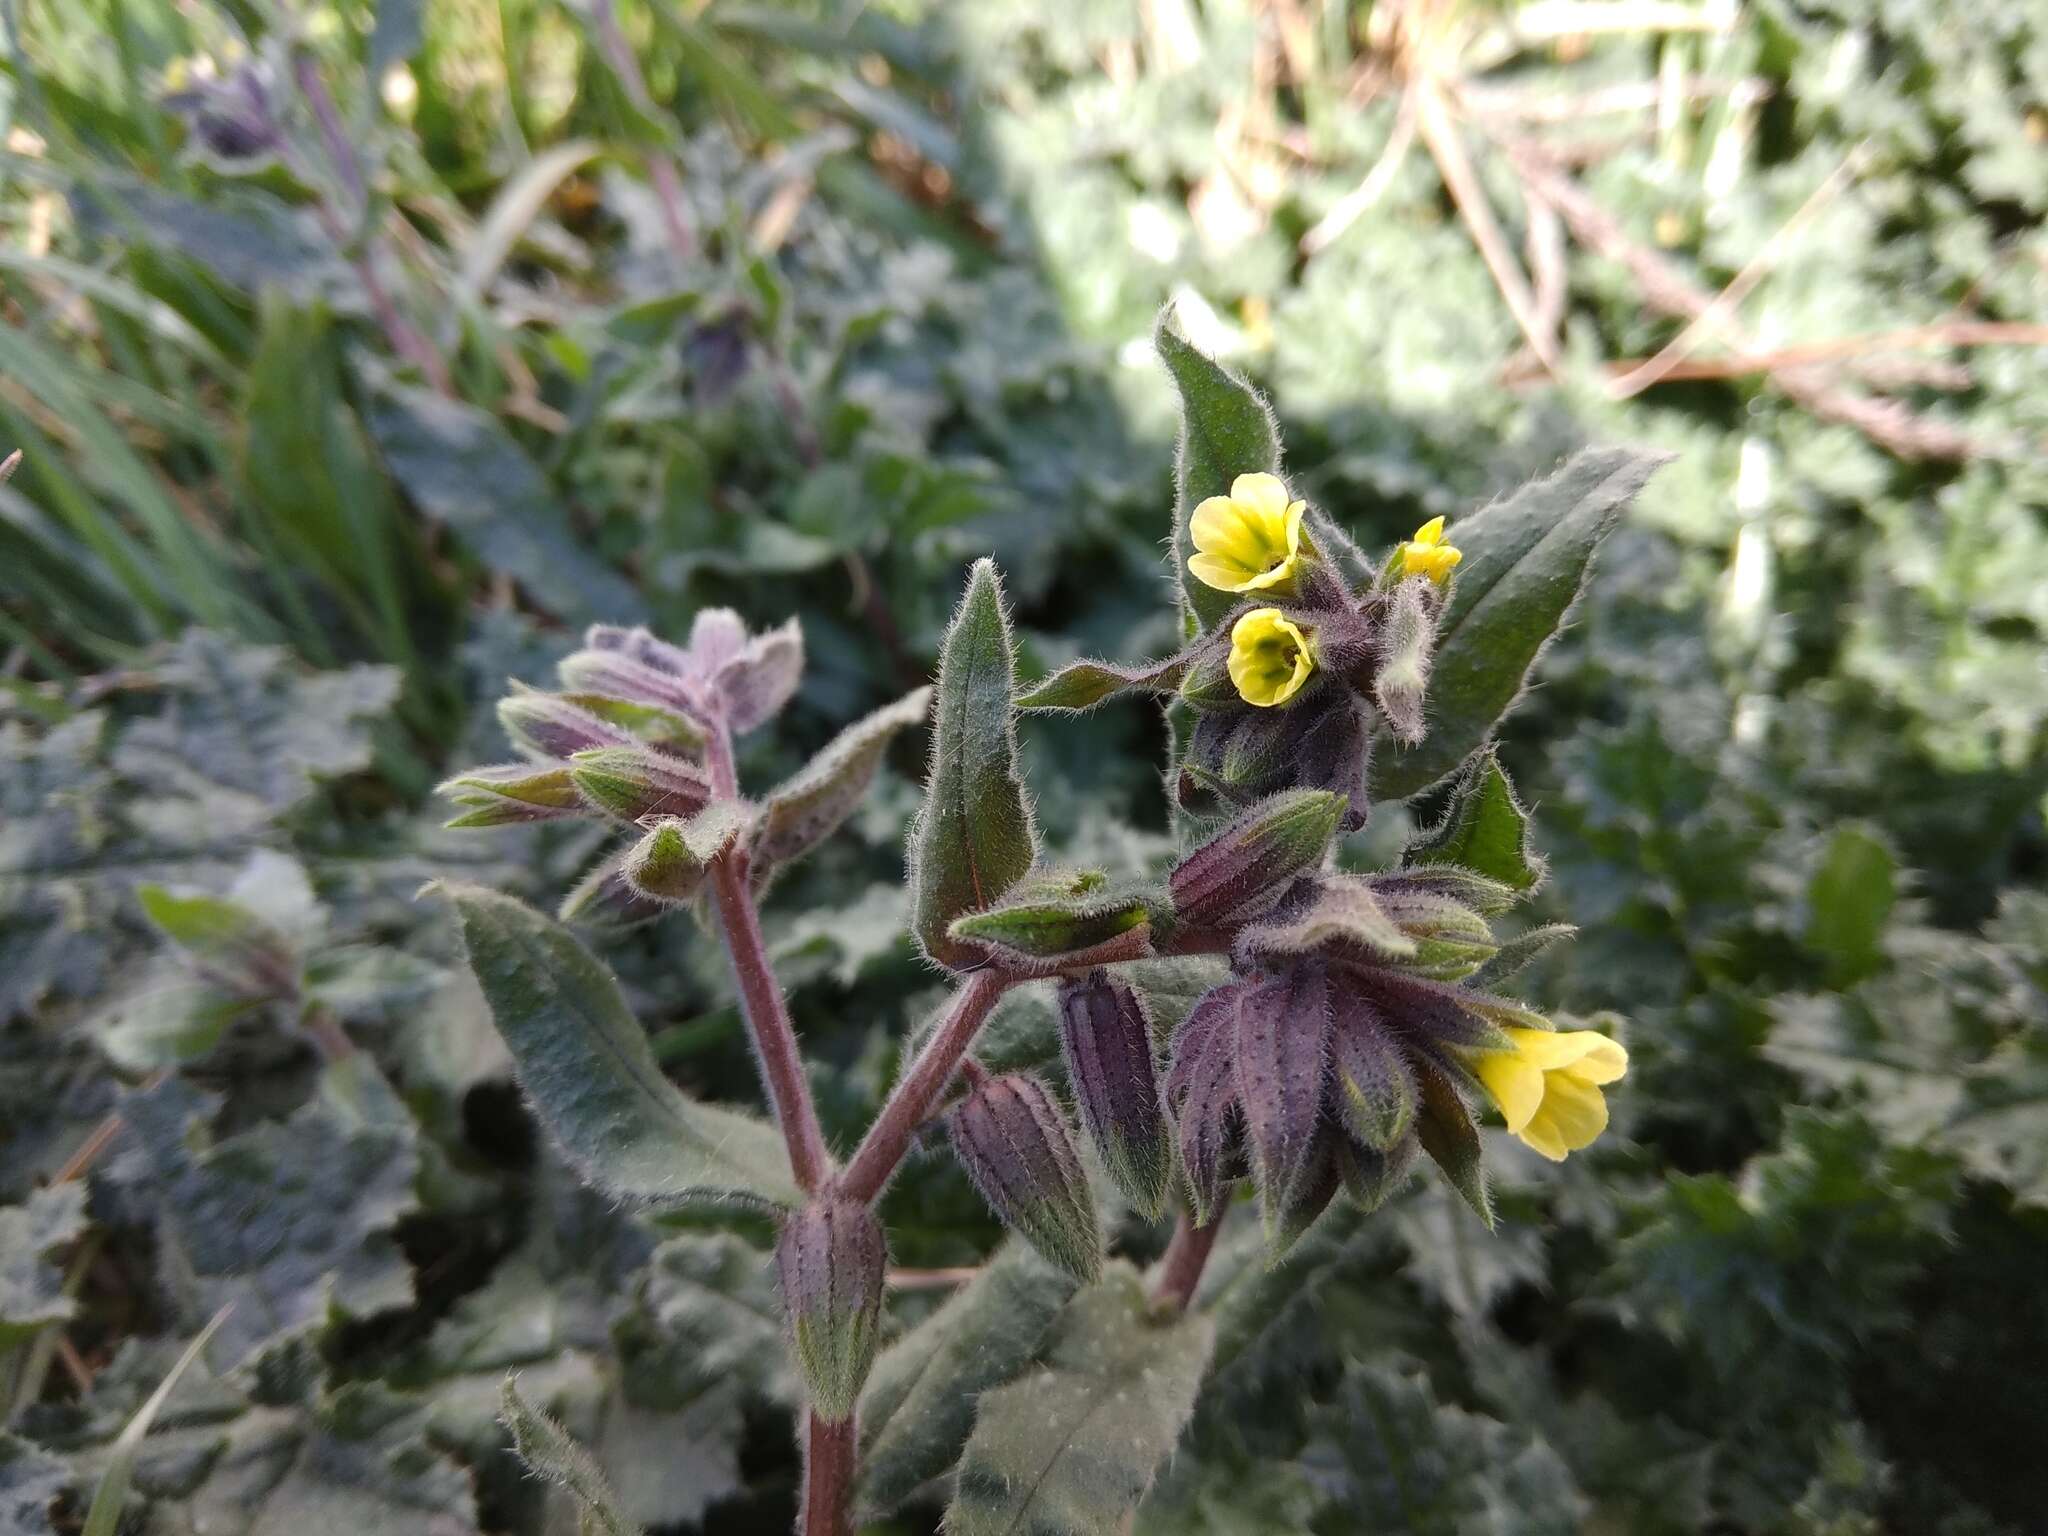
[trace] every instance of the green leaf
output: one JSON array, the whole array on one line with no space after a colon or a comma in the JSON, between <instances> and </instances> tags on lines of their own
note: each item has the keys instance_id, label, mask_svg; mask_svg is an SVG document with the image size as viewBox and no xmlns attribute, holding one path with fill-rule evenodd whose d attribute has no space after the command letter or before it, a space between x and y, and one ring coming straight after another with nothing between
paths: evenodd
<instances>
[{"instance_id":1,"label":"green leaf","mask_svg":"<svg viewBox=\"0 0 2048 1536\"><path fill-rule=\"evenodd\" d=\"M376 387L366 411L366 424L388 468L418 509L456 533L488 568L516 579L537 602L564 619L595 617L624 625L644 620L646 607L635 587L591 553L566 522L561 499L526 453L494 416L422 389L386 382Z\"/></svg>"},{"instance_id":2,"label":"green leaf","mask_svg":"<svg viewBox=\"0 0 2048 1536\"><path fill-rule=\"evenodd\" d=\"M501 1420L512 1435L515 1452L533 1473L568 1490L583 1513L582 1530L604 1536L638 1536L640 1528L621 1513L616 1495L592 1456L574 1441L558 1422L530 1407L519 1394L515 1376L507 1376L502 1389Z\"/></svg>"},{"instance_id":3,"label":"green leaf","mask_svg":"<svg viewBox=\"0 0 2048 1536\"><path fill-rule=\"evenodd\" d=\"M926 1321L897 1340L877 1360L860 1404L861 1447L857 1507L861 1520L879 1519L899 1507L922 1485L953 1467L968 1439L981 1395L1014 1380L1031 1363L1045 1334L1076 1289L1074 1279L1045 1262L1025 1243L1013 1237L1000 1248L979 1273Z\"/></svg>"},{"instance_id":4,"label":"green leaf","mask_svg":"<svg viewBox=\"0 0 2048 1536\"><path fill-rule=\"evenodd\" d=\"M737 800L714 801L687 819L665 819L654 825L627 853L622 870L625 879L639 894L668 903L686 902L696 897L714 862L743 832L752 813L751 807Z\"/></svg>"},{"instance_id":5,"label":"green leaf","mask_svg":"<svg viewBox=\"0 0 2048 1536\"><path fill-rule=\"evenodd\" d=\"M1447 864L1470 870L1525 893L1535 890L1546 874L1546 861L1533 848L1529 819L1492 747L1486 747L1469 758L1452 789L1442 817L1435 825L1417 832L1403 848L1402 863L1411 866Z\"/></svg>"},{"instance_id":6,"label":"green leaf","mask_svg":"<svg viewBox=\"0 0 2048 1536\"><path fill-rule=\"evenodd\" d=\"M1579 453L1556 472L1454 524L1449 534L1465 553L1439 625L1428 707L1428 734L1419 747L1404 749L1383 741L1373 761L1373 786L1379 798L1404 798L1441 780L1484 743L1518 698L1536 661L1583 589L1595 550L1666 456L1626 449L1591 449Z\"/></svg>"},{"instance_id":7,"label":"green leaf","mask_svg":"<svg viewBox=\"0 0 2048 1536\"><path fill-rule=\"evenodd\" d=\"M469 960L517 1066L524 1089L582 1177L617 1198L670 1204L700 1200L795 1206L798 1200L780 1139L772 1127L745 1114L692 1101L661 1076L640 1027L627 1008L614 979L569 932L522 903L478 886L447 887L459 915Z\"/></svg>"},{"instance_id":8,"label":"green leaf","mask_svg":"<svg viewBox=\"0 0 2048 1536\"><path fill-rule=\"evenodd\" d=\"M5 1430L0 1430L0 1527L14 1536L55 1536L56 1529L51 1513L55 1500L74 1482L67 1465Z\"/></svg>"},{"instance_id":9,"label":"green leaf","mask_svg":"<svg viewBox=\"0 0 2048 1536\"><path fill-rule=\"evenodd\" d=\"M953 938L1023 962L1076 958L1128 935L1135 940L1156 914L1170 916L1171 902L1164 888L1107 881L1096 872L1036 876L1019 883L1001 905L957 919L948 931Z\"/></svg>"},{"instance_id":10,"label":"green leaf","mask_svg":"<svg viewBox=\"0 0 2048 1536\"><path fill-rule=\"evenodd\" d=\"M948 1536L982 1536L1026 1530L1046 1536L1117 1536L1172 1451L1191 1413L1213 1343L1213 1324L1197 1311L1166 1321L1153 1318L1140 1279L1128 1266L1116 1265L1099 1282L1078 1294L1055 1323L1042 1368L985 1394L977 1405L975 1427L960 1459L954 1500L944 1520Z\"/></svg>"},{"instance_id":11,"label":"green leaf","mask_svg":"<svg viewBox=\"0 0 2048 1536\"><path fill-rule=\"evenodd\" d=\"M1034 685L1017 699L1019 709L1052 712L1078 712L1087 710L1118 693L1135 688L1169 693L1178 687L1188 665L1185 658L1177 656L1164 661L1131 667L1092 659L1078 660Z\"/></svg>"},{"instance_id":12,"label":"green leaf","mask_svg":"<svg viewBox=\"0 0 2048 1536\"><path fill-rule=\"evenodd\" d=\"M1187 575L1187 563L1194 553L1189 524L1194 509L1208 497L1227 494L1237 476L1257 472L1280 473L1282 453L1278 430L1270 409L1248 383L1201 353L1182 336L1170 306L1161 312L1154 331L1155 346L1179 393L1181 420L1176 466L1177 493L1173 542L1174 573L1187 608L1202 630L1211 628L1242 599L1238 595L1213 589Z\"/></svg>"},{"instance_id":13,"label":"green leaf","mask_svg":"<svg viewBox=\"0 0 2048 1536\"><path fill-rule=\"evenodd\" d=\"M1807 946L1826 959L1831 983L1839 988L1851 985L1876 971L1883 959L1882 938L1897 898L1897 864L1889 849L1873 832L1859 826L1847 825L1837 828L1807 886L1808 913L1803 939Z\"/></svg>"},{"instance_id":14,"label":"green leaf","mask_svg":"<svg viewBox=\"0 0 2048 1536\"><path fill-rule=\"evenodd\" d=\"M86 1228L85 1184L75 1180L33 1192L24 1206L0 1207L0 1353L51 1323L61 1322L73 1315L73 1303L65 1294L62 1271L47 1259L53 1251L76 1240Z\"/></svg>"},{"instance_id":15,"label":"green leaf","mask_svg":"<svg viewBox=\"0 0 2048 1536\"><path fill-rule=\"evenodd\" d=\"M1417 1127L1420 1145L1491 1231L1496 1223L1484 1166L1482 1142L1469 1112L1445 1072L1427 1061L1410 1058L1422 1095L1422 1108Z\"/></svg>"},{"instance_id":16,"label":"green leaf","mask_svg":"<svg viewBox=\"0 0 2048 1536\"><path fill-rule=\"evenodd\" d=\"M209 1358L222 1371L263 1349L339 1318L361 1317L413 1301L411 1271L393 1233L416 1208L415 1183L421 1165L412 1117L364 1055L332 1063L321 1077L317 1096L286 1119L263 1121L236 1135L214 1138L207 1129L220 1103L174 1077L122 1097L119 1112L135 1139L111 1177L154 1198L155 1228L175 1299L186 1312L209 1316L232 1305Z\"/></svg>"},{"instance_id":17,"label":"green leaf","mask_svg":"<svg viewBox=\"0 0 2048 1536\"><path fill-rule=\"evenodd\" d=\"M1564 1464L1550 1447L1491 1419L1438 1403L1421 1368L1412 1364L1353 1364L1334 1400L1318 1415L1320 1432L1304 1454L1327 1498L1359 1528L1394 1536L1462 1536L1481 1530L1505 1536L1578 1536L1585 1529L1586 1505Z\"/></svg>"},{"instance_id":18,"label":"green leaf","mask_svg":"<svg viewBox=\"0 0 2048 1536\"><path fill-rule=\"evenodd\" d=\"M802 769L768 795L751 836L750 853L754 890L764 889L774 875L808 853L842 824L866 793L894 736L925 721L933 690L924 686L844 729Z\"/></svg>"},{"instance_id":19,"label":"green leaf","mask_svg":"<svg viewBox=\"0 0 2048 1536\"><path fill-rule=\"evenodd\" d=\"M992 561L978 561L941 650L931 762L925 798L910 838L911 897L914 933L930 959L952 968L981 962L980 951L949 936L955 918L990 907L1032 868L1037 845L1034 821L1017 771L1013 705L1014 653L1000 580Z\"/></svg>"},{"instance_id":20,"label":"green leaf","mask_svg":"<svg viewBox=\"0 0 2048 1536\"><path fill-rule=\"evenodd\" d=\"M229 1308L222 1308L193 1339L164 1378L120 1432L97 1484L81 1536L114 1536L145 1437L182 1378L202 1354L227 1317Z\"/></svg>"}]
</instances>

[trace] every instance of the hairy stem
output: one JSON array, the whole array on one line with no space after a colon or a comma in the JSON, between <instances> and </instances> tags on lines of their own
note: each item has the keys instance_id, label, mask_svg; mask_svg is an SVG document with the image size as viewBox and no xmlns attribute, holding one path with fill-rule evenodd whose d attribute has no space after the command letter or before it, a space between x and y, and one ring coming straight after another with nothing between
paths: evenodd
<instances>
[{"instance_id":1,"label":"hairy stem","mask_svg":"<svg viewBox=\"0 0 2048 1536\"><path fill-rule=\"evenodd\" d=\"M856 1460L856 1420L852 1415L837 1423L824 1421L813 1410L807 1416L804 1490L799 1529L801 1536L851 1536L851 1496Z\"/></svg>"},{"instance_id":2,"label":"hairy stem","mask_svg":"<svg viewBox=\"0 0 2048 1536\"><path fill-rule=\"evenodd\" d=\"M807 1193L817 1192L831 1176L831 1159L816 1112L788 1007L770 962L749 882L746 855L737 844L712 862L711 878L721 933L733 969L741 1005L773 1111L784 1138L796 1183ZM708 734L705 755L715 797L736 798L738 785L729 732L721 719Z\"/></svg>"},{"instance_id":3,"label":"hairy stem","mask_svg":"<svg viewBox=\"0 0 2048 1536\"><path fill-rule=\"evenodd\" d=\"M910 1141L953 1076L990 1011L1015 978L995 969L973 972L955 995L951 1010L898 1083L845 1170L839 1186L848 1199L871 1202L884 1187L909 1146Z\"/></svg>"},{"instance_id":4,"label":"hairy stem","mask_svg":"<svg viewBox=\"0 0 2048 1536\"><path fill-rule=\"evenodd\" d=\"M1154 1302L1177 1311L1185 1309L1197 1288L1221 1228L1221 1215L1205 1226L1197 1226L1191 1213L1183 1207L1166 1252L1161 1261L1159 1278L1154 1293Z\"/></svg>"}]
</instances>

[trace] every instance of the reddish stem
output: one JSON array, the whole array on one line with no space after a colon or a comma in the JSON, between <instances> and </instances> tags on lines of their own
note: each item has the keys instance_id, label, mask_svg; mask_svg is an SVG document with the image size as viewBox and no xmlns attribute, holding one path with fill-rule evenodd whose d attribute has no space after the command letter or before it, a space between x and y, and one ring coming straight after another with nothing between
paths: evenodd
<instances>
[{"instance_id":1,"label":"reddish stem","mask_svg":"<svg viewBox=\"0 0 2048 1536\"><path fill-rule=\"evenodd\" d=\"M851 1536L851 1497L856 1461L856 1420L852 1415L837 1423L826 1422L813 1411L807 1415L803 1504L798 1528L802 1536Z\"/></svg>"},{"instance_id":2,"label":"reddish stem","mask_svg":"<svg viewBox=\"0 0 2048 1536\"><path fill-rule=\"evenodd\" d=\"M768 1097L785 1140L794 1178L806 1194L819 1190L831 1175L831 1159L809 1088L793 1024L770 961L749 882L747 856L737 844L712 862L711 880L723 937ZM739 790L729 731L722 720L715 719L707 735L705 758L716 798L735 798Z\"/></svg>"},{"instance_id":3,"label":"reddish stem","mask_svg":"<svg viewBox=\"0 0 2048 1536\"><path fill-rule=\"evenodd\" d=\"M1176 1311L1184 1310L1192 1298L1208 1261L1221 1227L1221 1216L1204 1227L1195 1225L1192 1215L1183 1208L1168 1248L1161 1261L1159 1277L1154 1293L1155 1302Z\"/></svg>"},{"instance_id":4,"label":"reddish stem","mask_svg":"<svg viewBox=\"0 0 2048 1536\"><path fill-rule=\"evenodd\" d=\"M999 998L1015 978L994 969L972 973L955 995L951 1010L895 1088L845 1170L839 1188L848 1199L871 1202L885 1186L931 1108L951 1080L978 1031Z\"/></svg>"}]
</instances>

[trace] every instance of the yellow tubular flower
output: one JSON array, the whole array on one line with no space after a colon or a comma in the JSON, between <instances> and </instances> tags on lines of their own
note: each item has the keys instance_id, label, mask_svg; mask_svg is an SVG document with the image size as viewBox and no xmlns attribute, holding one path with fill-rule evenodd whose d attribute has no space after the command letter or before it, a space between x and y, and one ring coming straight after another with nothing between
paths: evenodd
<instances>
[{"instance_id":1,"label":"yellow tubular flower","mask_svg":"<svg viewBox=\"0 0 2048 1536\"><path fill-rule=\"evenodd\" d=\"M1316 666L1308 635L1278 609L1268 607L1247 612L1233 626L1227 667L1231 680L1246 703L1261 707L1282 705L1304 686Z\"/></svg>"},{"instance_id":2,"label":"yellow tubular flower","mask_svg":"<svg viewBox=\"0 0 2048 1536\"><path fill-rule=\"evenodd\" d=\"M1301 554L1304 501L1290 501L1284 482L1272 474L1256 473L1237 476L1228 495L1207 498L1194 509L1189 530L1197 551L1188 561L1189 571L1205 585L1227 592L1270 591L1277 595L1290 595Z\"/></svg>"},{"instance_id":3,"label":"yellow tubular flower","mask_svg":"<svg viewBox=\"0 0 2048 1536\"><path fill-rule=\"evenodd\" d=\"M1448 580L1451 572L1462 560L1462 552L1444 541L1445 518L1438 516L1418 529L1412 539L1401 544L1398 551L1401 562L1401 574L1425 576L1440 585Z\"/></svg>"},{"instance_id":4,"label":"yellow tubular flower","mask_svg":"<svg viewBox=\"0 0 2048 1536\"><path fill-rule=\"evenodd\" d=\"M1601 1086L1620 1080L1627 1068L1627 1053L1618 1042L1591 1030L1559 1032L1513 1027L1504 1030L1515 1048L1482 1054L1471 1063L1483 1086L1501 1110L1509 1130L1539 1154L1553 1161L1562 1161L1568 1152L1588 1147L1608 1125L1608 1114Z\"/></svg>"}]
</instances>

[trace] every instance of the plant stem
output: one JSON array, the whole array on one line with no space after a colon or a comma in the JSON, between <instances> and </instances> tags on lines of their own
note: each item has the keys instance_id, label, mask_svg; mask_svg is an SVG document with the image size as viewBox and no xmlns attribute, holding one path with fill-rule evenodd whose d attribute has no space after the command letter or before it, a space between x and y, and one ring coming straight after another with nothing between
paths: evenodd
<instances>
[{"instance_id":1,"label":"plant stem","mask_svg":"<svg viewBox=\"0 0 2048 1536\"><path fill-rule=\"evenodd\" d=\"M1154 1301L1175 1311L1184 1310L1196 1290L1221 1228L1221 1215L1204 1227L1195 1225L1192 1214L1183 1207L1167 1250L1161 1262L1159 1279L1154 1294Z\"/></svg>"},{"instance_id":2,"label":"plant stem","mask_svg":"<svg viewBox=\"0 0 2048 1536\"><path fill-rule=\"evenodd\" d=\"M889 1097L842 1176L839 1189L848 1199L871 1202L888 1182L915 1133L958 1068L970 1044L1000 997L1015 978L1002 971L991 969L973 972L955 995L951 1009Z\"/></svg>"},{"instance_id":3,"label":"plant stem","mask_svg":"<svg viewBox=\"0 0 2048 1536\"><path fill-rule=\"evenodd\" d=\"M807 1414L804 1492L799 1526L800 1536L851 1536L851 1497L856 1457L856 1418L850 1415L839 1423L826 1422L813 1411Z\"/></svg>"},{"instance_id":4,"label":"plant stem","mask_svg":"<svg viewBox=\"0 0 2048 1536\"><path fill-rule=\"evenodd\" d=\"M832 1163L806 1077L793 1023L770 961L749 882L746 853L737 844L712 862L711 880L725 946L732 965L741 1004L771 1105L785 1140L794 1178L806 1194L819 1190L830 1176ZM715 798L735 798L739 792L730 736L724 720L715 720L706 743L705 757Z\"/></svg>"}]
</instances>

